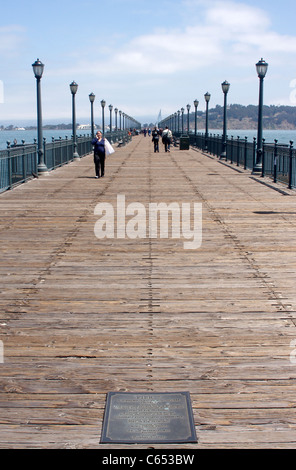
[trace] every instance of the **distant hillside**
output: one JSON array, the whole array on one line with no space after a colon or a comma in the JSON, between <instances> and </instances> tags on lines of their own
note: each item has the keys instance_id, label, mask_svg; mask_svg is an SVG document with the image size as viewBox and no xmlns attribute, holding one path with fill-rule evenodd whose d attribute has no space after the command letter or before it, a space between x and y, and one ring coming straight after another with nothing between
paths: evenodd
<instances>
[{"instance_id":1,"label":"distant hillside","mask_svg":"<svg viewBox=\"0 0 296 470\"><path fill-rule=\"evenodd\" d=\"M283 129L292 130L296 129L296 107L290 106L263 106L263 129ZM230 129L257 129L258 111L258 106L252 105L245 106L237 104L228 105L227 112L227 127ZM209 129L223 129L223 106L218 105L214 108L209 110ZM197 111L197 122L198 128L205 128L205 112ZM194 113L190 113L190 127L194 130Z\"/></svg>"}]
</instances>

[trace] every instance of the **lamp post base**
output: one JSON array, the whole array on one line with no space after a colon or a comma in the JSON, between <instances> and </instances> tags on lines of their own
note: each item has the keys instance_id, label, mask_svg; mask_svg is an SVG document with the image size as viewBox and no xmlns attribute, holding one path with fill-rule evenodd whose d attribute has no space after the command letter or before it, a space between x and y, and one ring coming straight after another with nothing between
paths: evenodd
<instances>
[{"instance_id":1,"label":"lamp post base","mask_svg":"<svg viewBox=\"0 0 296 470\"><path fill-rule=\"evenodd\" d=\"M48 169L44 163L42 165L42 163L37 166L38 177L39 176L48 176L49 174L49 173Z\"/></svg>"},{"instance_id":2,"label":"lamp post base","mask_svg":"<svg viewBox=\"0 0 296 470\"><path fill-rule=\"evenodd\" d=\"M222 152L219 158L220 160L224 159L227 160L226 152Z\"/></svg>"},{"instance_id":3,"label":"lamp post base","mask_svg":"<svg viewBox=\"0 0 296 470\"><path fill-rule=\"evenodd\" d=\"M253 167L252 174L256 174L258 175L262 173L262 164L257 164Z\"/></svg>"},{"instance_id":4,"label":"lamp post base","mask_svg":"<svg viewBox=\"0 0 296 470\"><path fill-rule=\"evenodd\" d=\"M78 153L74 153L73 156L74 161L80 161L81 159Z\"/></svg>"}]
</instances>

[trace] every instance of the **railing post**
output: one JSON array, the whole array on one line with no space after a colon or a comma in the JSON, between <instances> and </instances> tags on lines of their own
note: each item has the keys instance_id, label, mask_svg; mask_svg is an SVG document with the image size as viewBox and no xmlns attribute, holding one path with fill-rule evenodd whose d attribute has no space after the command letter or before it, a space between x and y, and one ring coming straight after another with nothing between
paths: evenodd
<instances>
[{"instance_id":1,"label":"railing post","mask_svg":"<svg viewBox=\"0 0 296 470\"><path fill-rule=\"evenodd\" d=\"M254 168L256 161L256 137L254 137L253 140L253 168Z\"/></svg>"},{"instance_id":2,"label":"railing post","mask_svg":"<svg viewBox=\"0 0 296 470\"><path fill-rule=\"evenodd\" d=\"M240 138L241 137L237 136L237 160L236 164L237 162L237 166L239 166L239 161L240 145Z\"/></svg>"},{"instance_id":3,"label":"railing post","mask_svg":"<svg viewBox=\"0 0 296 470\"><path fill-rule=\"evenodd\" d=\"M25 153L25 140L22 140L23 151L22 154L22 161L23 177L24 181L26 180L27 170L26 158Z\"/></svg>"},{"instance_id":4,"label":"railing post","mask_svg":"<svg viewBox=\"0 0 296 470\"><path fill-rule=\"evenodd\" d=\"M278 151L277 144L278 140L276 139L273 141L275 142L274 149L274 183L278 182L277 181L277 165Z\"/></svg>"},{"instance_id":5,"label":"railing post","mask_svg":"<svg viewBox=\"0 0 296 470\"><path fill-rule=\"evenodd\" d=\"M65 153L66 151L65 159L67 165L69 162L69 151L68 136L65 136L66 143L65 148Z\"/></svg>"},{"instance_id":6,"label":"railing post","mask_svg":"<svg viewBox=\"0 0 296 470\"><path fill-rule=\"evenodd\" d=\"M244 168L246 171L247 165L247 139L249 139L245 136L244 152Z\"/></svg>"},{"instance_id":7,"label":"railing post","mask_svg":"<svg viewBox=\"0 0 296 470\"><path fill-rule=\"evenodd\" d=\"M232 135L231 137L231 164L233 164L233 139L234 139ZM226 160L227 162L227 158L226 156Z\"/></svg>"},{"instance_id":8,"label":"railing post","mask_svg":"<svg viewBox=\"0 0 296 470\"><path fill-rule=\"evenodd\" d=\"M261 177L265 177L265 168L266 164L265 149L265 140L266 139L262 138L262 170Z\"/></svg>"},{"instance_id":9,"label":"railing post","mask_svg":"<svg viewBox=\"0 0 296 470\"><path fill-rule=\"evenodd\" d=\"M11 145L10 141L7 141L7 145L8 163L8 187L11 188L12 184L12 162L10 156L10 145Z\"/></svg>"},{"instance_id":10,"label":"railing post","mask_svg":"<svg viewBox=\"0 0 296 470\"><path fill-rule=\"evenodd\" d=\"M289 186L288 184L289 189L292 189L292 184L293 166L293 141L290 141L289 156Z\"/></svg>"},{"instance_id":11,"label":"railing post","mask_svg":"<svg viewBox=\"0 0 296 470\"><path fill-rule=\"evenodd\" d=\"M46 139L47 138L43 137L43 160L46 167L47 169L46 160Z\"/></svg>"}]
</instances>

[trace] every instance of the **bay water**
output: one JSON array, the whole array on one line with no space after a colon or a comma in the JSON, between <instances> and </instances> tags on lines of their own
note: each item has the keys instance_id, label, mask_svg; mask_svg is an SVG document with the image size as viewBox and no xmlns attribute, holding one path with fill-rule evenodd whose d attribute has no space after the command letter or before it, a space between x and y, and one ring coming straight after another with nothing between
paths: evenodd
<instances>
[{"instance_id":1,"label":"bay water","mask_svg":"<svg viewBox=\"0 0 296 470\"><path fill-rule=\"evenodd\" d=\"M23 139L26 144L30 144L34 142L34 139L37 139L37 130L0 130L0 150L3 150L7 148L7 142L8 140L12 146L15 140L18 144L22 144ZM54 130L47 129L43 131L43 137L46 138L46 142L51 142L53 136L55 140L60 138L65 139L66 135L70 140L72 135L72 130L68 129L58 130L54 129ZM77 137L81 135L90 135L90 131L83 131L77 130Z\"/></svg>"},{"instance_id":2,"label":"bay water","mask_svg":"<svg viewBox=\"0 0 296 470\"><path fill-rule=\"evenodd\" d=\"M7 141L13 144L16 139L17 144L22 144L23 139L27 145L34 142L34 138L37 139L37 130L0 130L0 150L7 149ZM263 138L265 138L267 143L274 143L274 139L278 139L278 144L282 144L289 145L290 141L294 142L296 148L296 130L263 130ZM239 130L237 129L233 130L229 129L227 133L229 139L232 135L235 140L239 136L241 139L248 138L248 142L252 142L254 137L257 137L257 133L255 129L249 130ZM47 130L43 130L43 137L46 138L47 142L51 142L52 138L59 139L60 137L64 140L66 136L70 139L72 135L72 130ZM222 129L209 129L209 134L213 134L222 136L223 132ZM90 135L90 131L82 131L77 130L77 136L82 135ZM200 129L197 133L205 133L205 129Z\"/></svg>"}]
</instances>

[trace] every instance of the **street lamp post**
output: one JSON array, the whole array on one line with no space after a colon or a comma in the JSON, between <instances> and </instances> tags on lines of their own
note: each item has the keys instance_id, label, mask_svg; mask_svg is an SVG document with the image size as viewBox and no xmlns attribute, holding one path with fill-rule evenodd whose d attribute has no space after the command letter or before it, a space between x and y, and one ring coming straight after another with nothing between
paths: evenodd
<instances>
[{"instance_id":1,"label":"street lamp post","mask_svg":"<svg viewBox=\"0 0 296 470\"><path fill-rule=\"evenodd\" d=\"M110 139L112 142L112 113L113 107L110 103L109 107L110 115Z\"/></svg>"},{"instance_id":2,"label":"street lamp post","mask_svg":"<svg viewBox=\"0 0 296 470\"><path fill-rule=\"evenodd\" d=\"M73 156L74 160L80 160L79 153L78 155L77 148L76 128L76 115L75 100L75 96L78 88L78 84L74 81L70 84L70 88L72 96L72 123L73 143Z\"/></svg>"},{"instance_id":3,"label":"street lamp post","mask_svg":"<svg viewBox=\"0 0 296 470\"><path fill-rule=\"evenodd\" d=\"M118 127L118 108L116 108L114 109L115 113L115 130L117 133Z\"/></svg>"},{"instance_id":4,"label":"street lamp post","mask_svg":"<svg viewBox=\"0 0 296 470\"><path fill-rule=\"evenodd\" d=\"M222 152L220 156L220 159L227 159L227 94L229 90L230 84L230 83L225 80L221 85L222 86L222 90L224 94L224 111L223 128L223 132L222 143L223 147L222 148Z\"/></svg>"},{"instance_id":5,"label":"street lamp post","mask_svg":"<svg viewBox=\"0 0 296 470\"><path fill-rule=\"evenodd\" d=\"M105 134L105 125L104 110L106 104L105 100L101 100L102 116L102 133L104 137Z\"/></svg>"},{"instance_id":6,"label":"street lamp post","mask_svg":"<svg viewBox=\"0 0 296 470\"><path fill-rule=\"evenodd\" d=\"M208 151L208 108L211 95L207 92L204 96L206 103L206 122L205 139L205 151Z\"/></svg>"},{"instance_id":7,"label":"street lamp post","mask_svg":"<svg viewBox=\"0 0 296 470\"><path fill-rule=\"evenodd\" d=\"M44 68L44 64L38 59L32 65L34 73L36 79L37 91L37 133L38 141L37 139L38 145L38 159L37 168L38 174L46 174L48 171L47 167L44 161L43 141L42 126L42 117L41 94L41 79L43 72Z\"/></svg>"},{"instance_id":8,"label":"street lamp post","mask_svg":"<svg viewBox=\"0 0 296 470\"><path fill-rule=\"evenodd\" d=\"M182 115L181 116L181 122L182 130L182 134L184 134L184 109L182 106L181 111Z\"/></svg>"},{"instance_id":9,"label":"street lamp post","mask_svg":"<svg viewBox=\"0 0 296 470\"><path fill-rule=\"evenodd\" d=\"M94 119L93 104L95 100L95 97L94 93L90 93L89 95L89 99L91 104L91 133L93 139L94 137Z\"/></svg>"},{"instance_id":10,"label":"street lamp post","mask_svg":"<svg viewBox=\"0 0 296 470\"><path fill-rule=\"evenodd\" d=\"M120 117L120 127L119 125L120 128L120 132L122 129L122 112L120 109L119 113Z\"/></svg>"},{"instance_id":11,"label":"street lamp post","mask_svg":"<svg viewBox=\"0 0 296 470\"><path fill-rule=\"evenodd\" d=\"M197 108L199 104L199 101L197 99L194 101L195 111L195 145L197 145Z\"/></svg>"},{"instance_id":12,"label":"street lamp post","mask_svg":"<svg viewBox=\"0 0 296 470\"><path fill-rule=\"evenodd\" d=\"M268 69L268 64L262 59L256 64L256 68L258 76L260 81L259 90L259 95L258 118L257 142L256 160L255 164L253 168L253 173L258 173L262 171L262 131L263 125L262 127L263 115L263 81Z\"/></svg>"},{"instance_id":13,"label":"street lamp post","mask_svg":"<svg viewBox=\"0 0 296 470\"><path fill-rule=\"evenodd\" d=\"M189 116L190 108L191 108L190 104L187 104L187 133L189 137Z\"/></svg>"},{"instance_id":14,"label":"street lamp post","mask_svg":"<svg viewBox=\"0 0 296 470\"><path fill-rule=\"evenodd\" d=\"M177 111L178 119L178 135L180 132L180 110Z\"/></svg>"}]
</instances>

